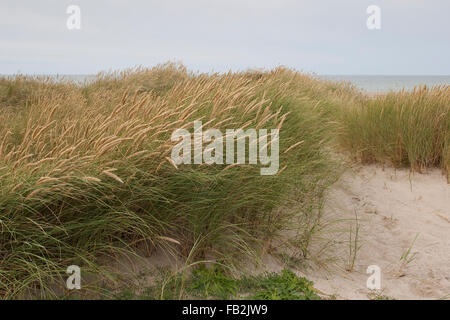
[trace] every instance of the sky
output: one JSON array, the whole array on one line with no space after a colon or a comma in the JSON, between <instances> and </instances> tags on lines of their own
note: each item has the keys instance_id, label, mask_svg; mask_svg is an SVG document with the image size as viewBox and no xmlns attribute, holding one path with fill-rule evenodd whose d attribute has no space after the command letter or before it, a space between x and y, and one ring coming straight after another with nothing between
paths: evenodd
<instances>
[{"instance_id":1,"label":"sky","mask_svg":"<svg viewBox=\"0 0 450 320\"><path fill-rule=\"evenodd\" d=\"M282 65L306 72L322 74L435 75L450 75L450 0L161 0L157 1L149 0L2 0L0 4L0 74L89 74L138 66L151 66L169 61L181 62L193 71L208 72L220 72L244 70L251 68L267 69ZM366 22L370 15L366 11L371 4L380 7L381 29L368 29ZM71 15L66 12L69 5L77 5L80 9L81 28L69 30L66 24Z\"/></svg>"}]
</instances>

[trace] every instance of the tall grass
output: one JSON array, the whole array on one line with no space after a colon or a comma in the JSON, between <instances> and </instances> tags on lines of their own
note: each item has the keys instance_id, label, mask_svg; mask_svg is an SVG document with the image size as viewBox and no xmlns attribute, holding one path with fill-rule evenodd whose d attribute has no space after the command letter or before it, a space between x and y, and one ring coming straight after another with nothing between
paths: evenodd
<instances>
[{"instance_id":1,"label":"tall grass","mask_svg":"<svg viewBox=\"0 0 450 320\"><path fill-rule=\"evenodd\" d=\"M99 259L132 252L143 247L150 252L156 247L164 247L173 254L201 260L208 254L232 266L242 254L252 255L289 223L289 213L276 209L289 203L294 193L300 212L310 212L320 207L323 190L333 181L333 163L325 154L324 147L329 139L329 126L323 121L328 111L318 106L319 100L312 95L314 87L323 87L321 82L282 68L267 72L205 75L188 73L182 66L169 64L149 69L135 69L124 72L102 74L94 81L83 85L22 77L0 81L0 217L0 295L5 298L24 297L38 293L42 298L56 295L55 283L64 286L65 270L71 264L78 264L85 274L92 272L99 276L104 271ZM258 165L229 166L223 165L182 165L175 167L168 159L172 148L171 133L178 128L192 129L194 120L203 120L205 128L280 128L280 172L274 176L261 176ZM296 148L289 148L302 141Z\"/></svg>"},{"instance_id":2,"label":"tall grass","mask_svg":"<svg viewBox=\"0 0 450 320\"><path fill-rule=\"evenodd\" d=\"M409 166L412 170L420 172L429 167L440 167L448 174L450 166L450 86L441 86L430 88L424 86L416 88L412 91L391 92L385 95L378 95L372 98L367 98L363 103L353 104L338 111L340 119L339 140L344 149L350 151L353 156L364 163L377 162L386 163L396 167Z\"/></svg>"},{"instance_id":3,"label":"tall grass","mask_svg":"<svg viewBox=\"0 0 450 320\"><path fill-rule=\"evenodd\" d=\"M424 88L369 98L348 85L323 81L283 68L273 70L222 74L192 74L181 65L165 64L150 69L140 68L100 74L91 82L80 85L68 82L18 76L0 81L0 297L7 298L37 296L52 297L64 290L67 265L75 264L80 266L84 275L92 273L101 281L115 280L103 265L124 253L133 254L143 249L151 253L157 246L193 262L211 258L229 266L237 265L244 254L253 257L292 225L293 214L300 221L296 235L304 232L307 239L313 223L317 223L325 189L338 177L332 141L362 162L387 162L397 166L408 165L418 172L429 166L439 166L448 172L450 167L450 139L449 87ZM204 129L280 128L280 171L275 176L261 176L259 165L173 165L169 159L172 147L171 134L177 128L192 130L195 119L203 121ZM95 286L84 286L83 290L98 290ZM283 210L293 206L296 210Z\"/></svg>"}]
</instances>

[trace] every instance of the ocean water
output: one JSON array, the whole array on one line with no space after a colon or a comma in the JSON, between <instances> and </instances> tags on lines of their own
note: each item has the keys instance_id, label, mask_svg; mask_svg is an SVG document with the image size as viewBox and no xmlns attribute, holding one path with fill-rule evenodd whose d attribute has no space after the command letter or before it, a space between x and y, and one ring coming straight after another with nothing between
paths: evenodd
<instances>
[{"instance_id":1,"label":"ocean water","mask_svg":"<svg viewBox=\"0 0 450 320\"><path fill-rule=\"evenodd\" d=\"M96 76L91 74L87 75L66 75L44 74L36 74L30 75L24 74L24 76L36 78L50 79L54 81L72 81L80 84L94 80L95 80ZM17 75L0 75L0 78L7 78L14 77Z\"/></svg>"},{"instance_id":2,"label":"ocean water","mask_svg":"<svg viewBox=\"0 0 450 320\"><path fill-rule=\"evenodd\" d=\"M398 91L403 89L408 90L412 90L415 86L424 85L431 87L431 86L444 85L450 85L450 75L426 76L406 76L398 75L400 76L392 75L318 75L317 77L327 80L350 82L358 88L364 91L372 93L379 93L391 91Z\"/></svg>"}]
</instances>

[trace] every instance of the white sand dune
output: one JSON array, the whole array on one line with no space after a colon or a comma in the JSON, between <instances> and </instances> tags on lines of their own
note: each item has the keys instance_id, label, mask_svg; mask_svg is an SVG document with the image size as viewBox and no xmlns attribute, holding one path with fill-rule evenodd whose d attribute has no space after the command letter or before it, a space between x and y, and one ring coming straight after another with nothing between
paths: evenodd
<instances>
[{"instance_id":1,"label":"white sand dune","mask_svg":"<svg viewBox=\"0 0 450 320\"><path fill-rule=\"evenodd\" d=\"M373 166L364 166L345 173L339 181L329 190L324 212L324 218L330 221L338 219L349 219L346 227L356 226L355 213L357 214L360 225L357 256L353 270L348 272L350 251L348 233L341 232L347 239L341 238L336 234L336 242L330 253L336 258L335 262L328 265L328 272L316 268L304 274L315 282L315 286L322 292L340 299L366 299L375 295L365 286L369 275L365 273L369 265L378 265L381 269L381 290L376 293L396 299L437 299L450 297L450 186L439 170L431 170L424 174L412 174L406 169L398 170ZM411 248L407 259L399 259Z\"/></svg>"}]
</instances>

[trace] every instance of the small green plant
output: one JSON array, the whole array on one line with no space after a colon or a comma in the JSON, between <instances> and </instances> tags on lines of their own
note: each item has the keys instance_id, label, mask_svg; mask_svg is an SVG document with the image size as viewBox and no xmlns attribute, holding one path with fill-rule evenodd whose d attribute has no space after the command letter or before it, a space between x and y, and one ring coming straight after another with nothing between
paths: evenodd
<instances>
[{"instance_id":1,"label":"small green plant","mask_svg":"<svg viewBox=\"0 0 450 320\"><path fill-rule=\"evenodd\" d=\"M182 278L182 273L172 274L166 271L160 271L156 277L153 285L147 287L143 290L139 290L135 287L128 287L115 294L113 298L130 300L139 299L160 299L164 300L171 299L195 298L206 299L244 299L267 300L312 300L321 299L314 288L313 283L305 278L296 276L293 272L286 269L278 273L267 273L254 276L246 276L239 278L229 276L222 265L218 265L208 268L203 265L193 270L183 281Z\"/></svg>"},{"instance_id":2,"label":"small green plant","mask_svg":"<svg viewBox=\"0 0 450 320\"><path fill-rule=\"evenodd\" d=\"M247 278L242 280L242 284L250 291L253 290L257 291L249 298L260 300L316 300L321 298L316 293L313 287L313 283L305 278L296 276L292 271L285 269L279 274L273 273Z\"/></svg>"},{"instance_id":3,"label":"small green plant","mask_svg":"<svg viewBox=\"0 0 450 320\"><path fill-rule=\"evenodd\" d=\"M193 271L188 291L198 296L205 297L212 297L222 299L228 299L235 296L238 292L239 288L239 280L236 280L224 274L223 269L217 266L210 268L206 268L204 265Z\"/></svg>"},{"instance_id":4,"label":"small green plant","mask_svg":"<svg viewBox=\"0 0 450 320\"><path fill-rule=\"evenodd\" d=\"M134 291L130 288L125 288L115 295L114 296L115 299L120 300L132 300L136 298L137 296Z\"/></svg>"},{"instance_id":5,"label":"small green plant","mask_svg":"<svg viewBox=\"0 0 450 320\"><path fill-rule=\"evenodd\" d=\"M415 258L417 253L412 251L413 246L419 235L420 234L416 234L416 235L408 249L403 253L400 259L400 260L404 266L412 262Z\"/></svg>"},{"instance_id":6,"label":"small green plant","mask_svg":"<svg viewBox=\"0 0 450 320\"><path fill-rule=\"evenodd\" d=\"M370 300L395 300L395 298L390 297L386 295L383 295L382 292L372 292L367 295Z\"/></svg>"}]
</instances>

